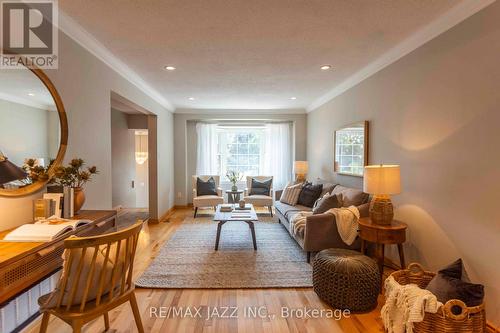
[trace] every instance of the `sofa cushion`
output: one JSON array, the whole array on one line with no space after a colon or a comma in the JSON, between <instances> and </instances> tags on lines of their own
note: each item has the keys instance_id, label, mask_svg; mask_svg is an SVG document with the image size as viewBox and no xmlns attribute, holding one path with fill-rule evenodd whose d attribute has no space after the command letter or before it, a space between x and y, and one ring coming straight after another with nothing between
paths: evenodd
<instances>
[{"instance_id":1,"label":"sofa cushion","mask_svg":"<svg viewBox=\"0 0 500 333\"><path fill-rule=\"evenodd\" d=\"M360 218L370 217L369 216L370 203L368 202L356 207L358 208L360 214Z\"/></svg>"},{"instance_id":2,"label":"sofa cushion","mask_svg":"<svg viewBox=\"0 0 500 333\"><path fill-rule=\"evenodd\" d=\"M321 198L326 194L330 194L337 185L338 184L328 183L323 183L323 188L320 197Z\"/></svg>"},{"instance_id":3,"label":"sofa cushion","mask_svg":"<svg viewBox=\"0 0 500 333\"><path fill-rule=\"evenodd\" d=\"M312 208L299 205L295 205L295 206L284 203L280 201L276 201L274 205L276 210L282 215L289 220L290 216L289 216L291 212L306 211L311 211L311 209Z\"/></svg>"},{"instance_id":4,"label":"sofa cushion","mask_svg":"<svg viewBox=\"0 0 500 333\"><path fill-rule=\"evenodd\" d=\"M197 180L197 196L212 195L218 196L217 195L216 183L213 177L211 177L206 181L204 181L198 177Z\"/></svg>"},{"instance_id":5,"label":"sofa cushion","mask_svg":"<svg viewBox=\"0 0 500 333\"><path fill-rule=\"evenodd\" d=\"M254 178L252 178L251 187L249 195L263 195L268 196L270 195L270 191L272 184L273 179L271 178L262 182L257 180Z\"/></svg>"},{"instance_id":6,"label":"sofa cushion","mask_svg":"<svg viewBox=\"0 0 500 333\"><path fill-rule=\"evenodd\" d=\"M323 185L321 184L314 185L310 183L306 183L302 188L297 203L298 204L312 208L317 199L319 198L323 188Z\"/></svg>"},{"instance_id":7,"label":"sofa cushion","mask_svg":"<svg viewBox=\"0 0 500 333\"><path fill-rule=\"evenodd\" d=\"M324 213L330 209L334 208L338 208L342 207L342 196L339 194L325 194L323 197L318 200L313 208L313 214L320 214Z\"/></svg>"},{"instance_id":8,"label":"sofa cushion","mask_svg":"<svg viewBox=\"0 0 500 333\"><path fill-rule=\"evenodd\" d=\"M342 194L343 207L355 206L359 206L367 202L368 198L369 198L369 194L363 192L362 190L353 188L346 187L338 185L330 192L333 194Z\"/></svg>"},{"instance_id":9,"label":"sofa cushion","mask_svg":"<svg viewBox=\"0 0 500 333\"><path fill-rule=\"evenodd\" d=\"M302 183L298 183L300 184L291 185L287 185L283 191L280 200L282 202L293 206L296 205L303 185Z\"/></svg>"},{"instance_id":10,"label":"sofa cushion","mask_svg":"<svg viewBox=\"0 0 500 333\"><path fill-rule=\"evenodd\" d=\"M245 202L250 203L256 206L272 206L273 202L273 198L271 196L259 195L252 195L250 196L246 196L244 199Z\"/></svg>"}]
</instances>

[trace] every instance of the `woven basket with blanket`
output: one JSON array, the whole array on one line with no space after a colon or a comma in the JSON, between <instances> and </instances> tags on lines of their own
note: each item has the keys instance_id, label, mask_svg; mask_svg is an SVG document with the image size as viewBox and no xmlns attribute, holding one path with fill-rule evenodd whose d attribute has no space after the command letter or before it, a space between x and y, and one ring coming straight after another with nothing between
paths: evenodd
<instances>
[{"instance_id":1,"label":"woven basket with blanket","mask_svg":"<svg viewBox=\"0 0 500 333\"><path fill-rule=\"evenodd\" d=\"M457 333L486 333L486 320L484 302L477 306L469 307L462 301L457 299L448 300L444 305L439 306L436 313L431 313L425 312L423 321L413 323L413 333L446 333L450 332ZM437 273L424 270L420 264L413 263L408 266L408 269L397 271L390 275L401 285L415 284L424 290Z\"/></svg>"}]
</instances>

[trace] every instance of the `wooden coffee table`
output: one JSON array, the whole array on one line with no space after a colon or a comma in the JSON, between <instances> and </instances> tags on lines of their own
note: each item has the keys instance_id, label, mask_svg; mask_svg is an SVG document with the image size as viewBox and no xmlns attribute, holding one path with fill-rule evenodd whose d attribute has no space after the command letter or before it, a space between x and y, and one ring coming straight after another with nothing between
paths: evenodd
<instances>
[{"instance_id":1,"label":"wooden coffee table","mask_svg":"<svg viewBox=\"0 0 500 333\"><path fill-rule=\"evenodd\" d=\"M213 221L218 221L215 248L216 252L218 250L221 230L223 225L227 222L232 221L242 221L247 223L251 231L253 243L254 250L257 250L256 237L255 235L254 222L259 221L253 205L250 205L250 210L237 210L235 209L231 212L220 212L220 205L218 205L216 211ZM247 216L239 216L234 213L239 213L241 214L246 213Z\"/></svg>"}]
</instances>

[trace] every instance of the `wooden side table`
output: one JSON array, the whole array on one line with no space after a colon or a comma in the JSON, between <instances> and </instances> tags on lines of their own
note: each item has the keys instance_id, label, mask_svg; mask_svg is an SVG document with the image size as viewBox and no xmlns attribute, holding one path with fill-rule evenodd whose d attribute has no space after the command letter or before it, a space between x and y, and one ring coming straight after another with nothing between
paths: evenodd
<instances>
[{"instance_id":1,"label":"wooden side table","mask_svg":"<svg viewBox=\"0 0 500 333\"><path fill-rule=\"evenodd\" d=\"M385 245L397 244L400 259L401 267L406 269L403 246L402 245L406 239L406 233L407 225L402 222L394 220L390 225L381 225L373 223L370 218L362 218L359 220L359 224L361 243L361 252L365 254L366 242L376 243L376 253L375 253L381 275L383 274L383 270L385 254Z\"/></svg>"}]
</instances>

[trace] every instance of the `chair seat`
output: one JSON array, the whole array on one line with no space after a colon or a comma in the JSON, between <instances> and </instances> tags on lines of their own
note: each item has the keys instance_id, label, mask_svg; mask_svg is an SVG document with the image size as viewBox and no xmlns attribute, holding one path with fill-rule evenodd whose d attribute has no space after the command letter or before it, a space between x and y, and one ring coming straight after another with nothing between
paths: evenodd
<instances>
[{"instance_id":1,"label":"chair seat","mask_svg":"<svg viewBox=\"0 0 500 333\"><path fill-rule=\"evenodd\" d=\"M271 196L261 195L249 195L251 196L247 196L243 199L248 203L251 203L255 205L260 205L265 206L272 205L273 203L273 199Z\"/></svg>"},{"instance_id":2,"label":"chair seat","mask_svg":"<svg viewBox=\"0 0 500 333\"><path fill-rule=\"evenodd\" d=\"M207 195L203 196L200 196L193 198L193 204L195 207L214 206L218 204L223 204L224 200L223 197L221 197L214 195Z\"/></svg>"}]
</instances>

